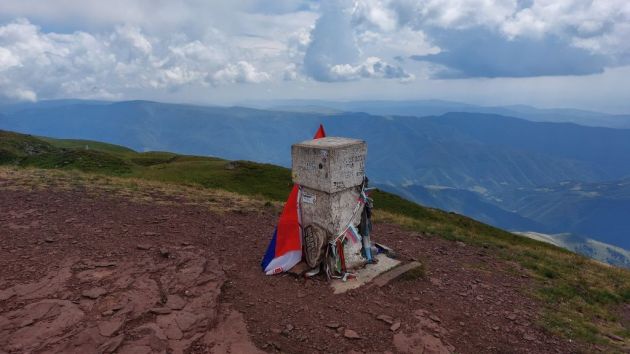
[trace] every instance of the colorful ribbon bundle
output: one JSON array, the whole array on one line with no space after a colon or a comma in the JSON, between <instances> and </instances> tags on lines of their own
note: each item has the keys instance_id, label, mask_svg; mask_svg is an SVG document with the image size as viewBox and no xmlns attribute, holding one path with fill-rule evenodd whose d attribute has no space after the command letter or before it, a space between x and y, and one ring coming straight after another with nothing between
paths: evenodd
<instances>
[{"instance_id":1,"label":"colorful ribbon bundle","mask_svg":"<svg viewBox=\"0 0 630 354\"><path fill-rule=\"evenodd\" d=\"M356 244L356 243L360 243L362 238L358 231L354 225L350 225L346 230L345 233L346 239L348 239L352 242Z\"/></svg>"},{"instance_id":2,"label":"colorful ribbon bundle","mask_svg":"<svg viewBox=\"0 0 630 354\"><path fill-rule=\"evenodd\" d=\"M372 202L371 197L370 199L367 193L373 189L366 189L365 184L362 185L359 197L353 211L352 215L346 224L347 225L330 243L334 243L338 240L343 240L346 236L347 232L350 227L353 227L352 222L356 217L361 210L361 207L366 204Z\"/></svg>"},{"instance_id":3,"label":"colorful ribbon bundle","mask_svg":"<svg viewBox=\"0 0 630 354\"><path fill-rule=\"evenodd\" d=\"M346 224L347 226L333 239L329 243L326 254L325 271L328 278L339 279L346 280L354 274L347 272L345 263L344 246L344 242L351 242L354 244L363 242L363 248L369 247L364 251L368 262L372 262L368 235L362 235L357 229L353 222L360 212L364 212L363 208L371 208L372 204L372 200L368 195L372 188L367 188L367 177L361 187L357 203L353 210L352 215Z\"/></svg>"}]
</instances>

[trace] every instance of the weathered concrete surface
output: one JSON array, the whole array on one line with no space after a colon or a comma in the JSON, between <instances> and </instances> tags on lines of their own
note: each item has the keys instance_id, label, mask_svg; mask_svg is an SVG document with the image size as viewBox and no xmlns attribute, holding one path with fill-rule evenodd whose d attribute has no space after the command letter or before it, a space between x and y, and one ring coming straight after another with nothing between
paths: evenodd
<instances>
[{"instance_id":1,"label":"weathered concrete surface","mask_svg":"<svg viewBox=\"0 0 630 354\"><path fill-rule=\"evenodd\" d=\"M353 216L353 211L357 205L357 202L360 194L358 187L331 194L306 187L302 187L302 192L300 204L301 208L303 225L318 225L327 231L330 237L336 236L348 226L350 222L356 226L360 221L360 210Z\"/></svg>"},{"instance_id":2,"label":"weathered concrete surface","mask_svg":"<svg viewBox=\"0 0 630 354\"><path fill-rule=\"evenodd\" d=\"M294 182L302 186L300 201L302 224L305 228L311 225L317 226L325 230L329 241L333 240L347 229L349 225L355 226L359 224L363 205L358 204L360 196L360 186L364 179L367 147L364 141L354 139L334 137L306 141L292 146L293 176ZM348 242L344 245L345 262L347 269L354 269L365 265L365 260L361 254L361 244Z\"/></svg>"},{"instance_id":3,"label":"weathered concrete surface","mask_svg":"<svg viewBox=\"0 0 630 354\"><path fill-rule=\"evenodd\" d=\"M306 141L292 145L292 163L293 181L298 184L313 189L329 193L333 193L345 190L361 184L365 174L365 161L367 153L367 144L363 141L354 139L337 137L329 137Z\"/></svg>"},{"instance_id":4,"label":"weathered concrete surface","mask_svg":"<svg viewBox=\"0 0 630 354\"><path fill-rule=\"evenodd\" d=\"M381 274L399 265L400 261L388 257L383 254L380 254L375 257L378 262L374 264L369 264L353 273L357 274L355 279L350 279L345 282L335 279L330 282L335 294L339 294L347 292L348 290L355 289L368 283Z\"/></svg>"}]
</instances>

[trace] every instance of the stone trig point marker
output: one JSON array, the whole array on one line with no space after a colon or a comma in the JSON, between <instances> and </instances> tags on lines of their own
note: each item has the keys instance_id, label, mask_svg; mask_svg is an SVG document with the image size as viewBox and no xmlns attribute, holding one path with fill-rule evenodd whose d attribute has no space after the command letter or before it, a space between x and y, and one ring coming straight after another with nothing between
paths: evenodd
<instances>
[{"instance_id":1,"label":"stone trig point marker","mask_svg":"<svg viewBox=\"0 0 630 354\"><path fill-rule=\"evenodd\" d=\"M305 261L311 268L323 265L334 278L342 278L344 282L338 281L338 286L333 282L336 293L360 286L381 273L399 264L399 262L381 255L375 256L373 264L366 265L371 257L372 246L369 240L369 232L364 231L365 236L358 233L359 228L365 230L363 212L366 206L365 175L367 148L365 141L341 137L327 137L318 139L303 141L292 146L292 166L293 182L301 186L299 204L303 233Z\"/></svg>"},{"instance_id":2,"label":"stone trig point marker","mask_svg":"<svg viewBox=\"0 0 630 354\"><path fill-rule=\"evenodd\" d=\"M302 187L301 199L302 219L302 225L306 226L314 224L323 228L331 235L337 235L352 222L355 226L359 222L360 214L353 216L354 208L360 195L360 188L365 178L365 161L368 147L364 141L348 138L330 137L300 142L292 146L293 181Z\"/></svg>"}]
</instances>

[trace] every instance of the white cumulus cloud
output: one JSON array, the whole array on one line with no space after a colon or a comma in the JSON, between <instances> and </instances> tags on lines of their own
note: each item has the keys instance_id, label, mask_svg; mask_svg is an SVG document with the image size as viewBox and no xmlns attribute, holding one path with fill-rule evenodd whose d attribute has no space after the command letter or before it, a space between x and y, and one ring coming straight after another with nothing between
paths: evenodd
<instances>
[{"instance_id":1,"label":"white cumulus cloud","mask_svg":"<svg viewBox=\"0 0 630 354\"><path fill-rule=\"evenodd\" d=\"M12 52L5 48L1 47L0 48L0 72L1 72L10 68L13 67L20 65L20 61L19 60Z\"/></svg>"},{"instance_id":2,"label":"white cumulus cloud","mask_svg":"<svg viewBox=\"0 0 630 354\"><path fill-rule=\"evenodd\" d=\"M245 61L240 61L234 64L230 64L218 71L212 76L213 82L220 83L260 83L271 79L268 73L258 71L253 65Z\"/></svg>"},{"instance_id":3,"label":"white cumulus cloud","mask_svg":"<svg viewBox=\"0 0 630 354\"><path fill-rule=\"evenodd\" d=\"M258 83L270 80L271 75L257 68L256 64L241 59L252 56L246 50L230 47L219 32L210 32L201 40L191 40L182 34L158 37L149 35L137 26L125 25L117 26L110 32L95 34L79 31L68 34L45 32L28 20L20 19L0 27L0 70L3 78L0 82L0 95L10 99L32 100L42 97L50 98L65 97L100 98L116 98L127 91L153 89L168 90L187 85L207 86L240 83Z\"/></svg>"},{"instance_id":4,"label":"white cumulus cloud","mask_svg":"<svg viewBox=\"0 0 630 354\"><path fill-rule=\"evenodd\" d=\"M454 78L486 78L599 75L607 70L630 65L630 2L623 0L284 0L277 1L243 0L226 1L200 0L165 1L161 0L1 0L0 5L0 99L36 100L67 97L120 99L137 97L168 99L177 93L179 100L195 97L243 96L241 90L261 94L307 94L308 89L327 94L327 82L346 82L335 87L349 86L375 90L387 86L389 93L400 81L420 85L431 77Z\"/></svg>"},{"instance_id":5,"label":"white cumulus cloud","mask_svg":"<svg viewBox=\"0 0 630 354\"><path fill-rule=\"evenodd\" d=\"M402 67L389 64L383 59L373 55L367 55L362 49L368 48L365 44L370 42L364 33L360 42L361 34L357 29L354 22L359 14L369 14L371 21L378 21L378 27L389 29L393 26L386 18L387 14L376 11L370 11L364 7L350 7L348 2L340 2L328 1L323 4L322 15L317 21L310 35L310 42L306 50L304 58L304 70L306 74L316 80L325 82L358 80L364 78L401 79L412 80L414 76L406 72ZM371 31L373 39L378 39L381 35Z\"/></svg>"},{"instance_id":6,"label":"white cumulus cloud","mask_svg":"<svg viewBox=\"0 0 630 354\"><path fill-rule=\"evenodd\" d=\"M334 81L342 81L357 80L363 78L401 79L403 81L410 81L415 78L413 75L408 73L399 67L388 64L378 57L368 57L365 61L357 65L345 64L341 64L335 65L330 68L330 74Z\"/></svg>"}]
</instances>

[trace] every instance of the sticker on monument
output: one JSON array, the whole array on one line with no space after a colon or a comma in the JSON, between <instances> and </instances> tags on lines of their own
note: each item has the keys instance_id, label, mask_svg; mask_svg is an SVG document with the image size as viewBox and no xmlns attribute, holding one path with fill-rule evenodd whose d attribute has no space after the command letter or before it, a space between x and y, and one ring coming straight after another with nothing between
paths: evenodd
<instances>
[{"instance_id":1,"label":"sticker on monument","mask_svg":"<svg viewBox=\"0 0 630 354\"><path fill-rule=\"evenodd\" d=\"M310 204L315 204L316 200L316 197L317 196L304 193L302 196L302 202Z\"/></svg>"}]
</instances>

